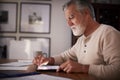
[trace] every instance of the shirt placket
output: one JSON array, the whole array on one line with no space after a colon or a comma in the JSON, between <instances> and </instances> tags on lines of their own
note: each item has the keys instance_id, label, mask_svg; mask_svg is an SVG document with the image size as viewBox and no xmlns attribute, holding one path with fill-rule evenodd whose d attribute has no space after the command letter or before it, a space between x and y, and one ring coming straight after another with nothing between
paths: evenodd
<instances>
[{"instance_id":1,"label":"shirt placket","mask_svg":"<svg viewBox=\"0 0 120 80\"><path fill-rule=\"evenodd\" d=\"M84 64L84 62L85 56L87 52L86 47L87 49L87 45L84 37L81 45L82 46L81 49L81 53L80 62Z\"/></svg>"},{"instance_id":2,"label":"shirt placket","mask_svg":"<svg viewBox=\"0 0 120 80\"><path fill-rule=\"evenodd\" d=\"M81 53L81 59L80 60L82 64L85 64L86 60L85 58L88 52L87 51L88 46L88 42L90 38L91 37L84 37L83 39L81 51L82 55Z\"/></svg>"}]
</instances>

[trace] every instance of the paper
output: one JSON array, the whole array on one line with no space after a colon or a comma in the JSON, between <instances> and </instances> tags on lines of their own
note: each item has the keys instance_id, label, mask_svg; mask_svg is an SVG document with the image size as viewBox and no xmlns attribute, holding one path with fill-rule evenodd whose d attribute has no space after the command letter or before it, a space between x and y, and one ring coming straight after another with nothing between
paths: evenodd
<instances>
[{"instance_id":1,"label":"paper","mask_svg":"<svg viewBox=\"0 0 120 80\"><path fill-rule=\"evenodd\" d=\"M29 62L9 62L11 63L6 63L0 64L0 66L14 66L12 67L24 66L31 65L33 63Z\"/></svg>"},{"instance_id":2,"label":"paper","mask_svg":"<svg viewBox=\"0 0 120 80\"><path fill-rule=\"evenodd\" d=\"M0 70L27 70L28 66L32 64L32 62L12 62L8 63L0 64Z\"/></svg>"},{"instance_id":3,"label":"paper","mask_svg":"<svg viewBox=\"0 0 120 80\"><path fill-rule=\"evenodd\" d=\"M25 59L27 60L23 59L19 59L18 62L31 62L32 64L32 59Z\"/></svg>"},{"instance_id":4,"label":"paper","mask_svg":"<svg viewBox=\"0 0 120 80\"><path fill-rule=\"evenodd\" d=\"M5 66L0 66L0 70L27 70L28 68L28 66L18 67L9 66L3 67Z\"/></svg>"},{"instance_id":5,"label":"paper","mask_svg":"<svg viewBox=\"0 0 120 80\"><path fill-rule=\"evenodd\" d=\"M46 65L44 66L38 66L37 70L55 70L59 68L59 66L53 65Z\"/></svg>"},{"instance_id":6,"label":"paper","mask_svg":"<svg viewBox=\"0 0 120 80\"><path fill-rule=\"evenodd\" d=\"M73 80L69 78L60 77L48 75L44 74L39 74L41 75L35 75L22 77L10 78L0 79L1 80Z\"/></svg>"}]
</instances>

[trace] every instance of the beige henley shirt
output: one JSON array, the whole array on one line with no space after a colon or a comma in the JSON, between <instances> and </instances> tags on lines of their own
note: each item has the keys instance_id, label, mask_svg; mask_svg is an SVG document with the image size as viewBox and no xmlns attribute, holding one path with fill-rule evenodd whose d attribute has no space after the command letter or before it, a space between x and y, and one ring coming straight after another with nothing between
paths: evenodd
<instances>
[{"instance_id":1,"label":"beige henley shirt","mask_svg":"<svg viewBox=\"0 0 120 80\"><path fill-rule=\"evenodd\" d=\"M101 24L96 31L95 31L90 35L86 37L84 35L79 38L76 43L73 47L60 54L61 55L54 56L55 62L55 64L60 64L69 59L76 61L81 64L90 65L89 70L89 74L93 75L99 78L104 78L102 79L109 78L109 79L116 78L118 76L120 76L120 32L115 29L112 27L108 25Z\"/></svg>"}]
</instances>

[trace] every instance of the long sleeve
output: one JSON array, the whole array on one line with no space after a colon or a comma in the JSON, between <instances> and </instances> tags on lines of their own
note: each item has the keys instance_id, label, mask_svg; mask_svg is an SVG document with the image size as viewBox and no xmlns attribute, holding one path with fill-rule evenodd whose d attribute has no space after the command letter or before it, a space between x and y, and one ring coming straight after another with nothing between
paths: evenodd
<instances>
[{"instance_id":1,"label":"long sleeve","mask_svg":"<svg viewBox=\"0 0 120 80\"><path fill-rule=\"evenodd\" d=\"M103 37L103 41L102 44L103 42L102 49L103 49L102 52L103 57L105 64L101 64L97 65L95 64L91 64L89 70L89 74L91 74L103 79L107 79L109 80L113 79L115 80L115 78L119 78L120 74L120 32L117 31L113 29L108 29L110 30L106 30L107 32L106 31Z\"/></svg>"},{"instance_id":2,"label":"long sleeve","mask_svg":"<svg viewBox=\"0 0 120 80\"><path fill-rule=\"evenodd\" d=\"M108 80L113 79L115 80L116 77L120 76L120 32L116 30L112 27L107 25L101 24L97 30L95 31L90 35L86 37L84 35L79 38L74 46L70 49L64 52L59 55L54 57L55 61L56 64L60 64L67 60L67 59L71 59L74 60L83 65L90 65L88 73L102 79L107 79L108 77Z\"/></svg>"}]
</instances>

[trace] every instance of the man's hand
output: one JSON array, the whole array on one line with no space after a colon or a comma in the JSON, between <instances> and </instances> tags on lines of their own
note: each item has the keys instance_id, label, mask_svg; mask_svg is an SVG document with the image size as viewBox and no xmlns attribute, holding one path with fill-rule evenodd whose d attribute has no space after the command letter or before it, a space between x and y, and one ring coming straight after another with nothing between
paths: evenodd
<instances>
[{"instance_id":1,"label":"man's hand","mask_svg":"<svg viewBox=\"0 0 120 80\"><path fill-rule=\"evenodd\" d=\"M38 65L38 66L47 61L48 61L48 64L54 64L54 58L50 57L51 58L47 58L41 55L39 55L33 59L33 64Z\"/></svg>"},{"instance_id":2,"label":"man's hand","mask_svg":"<svg viewBox=\"0 0 120 80\"><path fill-rule=\"evenodd\" d=\"M88 73L89 67L89 65L82 65L74 61L69 60L64 63L60 65L59 69L57 69L57 73L58 72L61 70L62 70L68 73L75 72L79 72Z\"/></svg>"}]
</instances>

